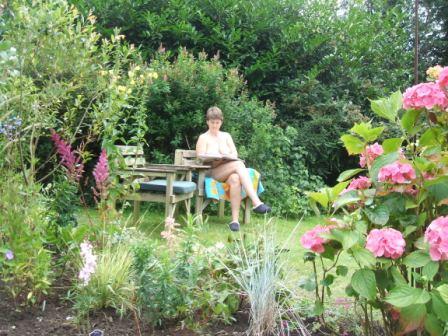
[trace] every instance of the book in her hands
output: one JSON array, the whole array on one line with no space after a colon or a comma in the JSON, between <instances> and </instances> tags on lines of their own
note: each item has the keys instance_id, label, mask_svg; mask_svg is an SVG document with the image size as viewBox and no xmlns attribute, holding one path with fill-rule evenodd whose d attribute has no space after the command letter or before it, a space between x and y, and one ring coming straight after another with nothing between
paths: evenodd
<instances>
[{"instance_id":1,"label":"book in her hands","mask_svg":"<svg viewBox=\"0 0 448 336\"><path fill-rule=\"evenodd\" d=\"M198 157L205 163L216 161L242 161L242 160L234 156L223 154L202 154Z\"/></svg>"}]
</instances>

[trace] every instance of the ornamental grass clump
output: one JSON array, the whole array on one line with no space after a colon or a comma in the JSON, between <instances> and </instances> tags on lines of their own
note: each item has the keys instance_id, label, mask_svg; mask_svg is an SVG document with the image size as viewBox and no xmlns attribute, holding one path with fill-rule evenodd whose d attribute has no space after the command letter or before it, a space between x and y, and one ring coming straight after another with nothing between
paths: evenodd
<instances>
[{"instance_id":1,"label":"ornamental grass clump","mask_svg":"<svg viewBox=\"0 0 448 336\"><path fill-rule=\"evenodd\" d=\"M407 89L403 95L399 92L393 93L390 97L371 101L371 108L375 114L401 130L401 137L386 138L382 136L386 126L375 126L370 122L357 123L341 139L350 155L359 155L359 167L340 173L337 185L309 193L310 203L318 214L323 210L328 217L322 219L322 224L304 234L301 239L302 245L310 251L305 254L305 261L313 262L314 274L309 278L313 285L306 287L316 295L315 313L325 324L325 303L324 296L330 289L336 277L347 277L348 267L342 264L339 257L342 253L346 254L356 266L347 282L346 294L353 298L362 311L361 323L365 335L377 335L374 310L378 309L385 335L409 335L413 333L424 335L446 335L448 331L448 266L445 261L448 257L448 141L446 137L448 126L448 67L437 66L428 70L429 82L418 84ZM332 226L334 215L338 215L338 226Z\"/></svg>"},{"instance_id":2,"label":"ornamental grass clump","mask_svg":"<svg viewBox=\"0 0 448 336\"><path fill-rule=\"evenodd\" d=\"M255 336L274 335L286 335L291 331L284 326L289 326L287 321L291 321L296 327L296 331L301 335L309 335L296 310L290 304L293 300L293 293L287 288L284 269L285 258L282 258L282 252L287 250L276 243L275 234L272 222L268 222L258 233L254 245L248 245L242 237L235 242L234 249L229 250L237 267L231 268L226 263L222 263L238 284L249 305L249 326L246 334Z\"/></svg>"},{"instance_id":3,"label":"ornamental grass clump","mask_svg":"<svg viewBox=\"0 0 448 336\"><path fill-rule=\"evenodd\" d=\"M92 246L86 242L81 247L81 257L83 260L83 264L79 274L80 282L76 290L75 301L74 307L77 312L78 319L81 321L84 317L88 316L90 312L104 308L112 308L121 316L128 312L133 312L136 310L135 301L135 293L134 274L132 266L133 258L130 245L125 242L114 245L110 244L104 247L102 251L95 255Z\"/></svg>"}]
</instances>

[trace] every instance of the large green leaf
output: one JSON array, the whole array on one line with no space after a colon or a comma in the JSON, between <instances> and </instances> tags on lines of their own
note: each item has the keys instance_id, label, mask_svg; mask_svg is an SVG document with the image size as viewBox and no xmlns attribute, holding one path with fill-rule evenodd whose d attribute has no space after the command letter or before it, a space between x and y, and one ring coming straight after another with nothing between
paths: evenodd
<instances>
[{"instance_id":1,"label":"large green leaf","mask_svg":"<svg viewBox=\"0 0 448 336\"><path fill-rule=\"evenodd\" d=\"M392 153L384 154L376 158L372 165L371 172L371 178L374 183L377 183L378 179L378 174L380 169L385 166L393 163L397 160L399 156L398 152L394 152Z\"/></svg>"},{"instance_id":2,"label":"large green leaf","mask_svg":"<svg viewBox=\"0 0 448 336\"><path fill-rule=\"evenodd\" d=\"M385 301L396 307L403 308L415 304L423 304L427 303L430 299L430 295L427 291L420 288L416 288L405 285L399 285L390 291L388 295L386 296Z\"/></svg>"},{"instance_id":3,"label":"large green leaf","mask_svg":"<svg viewBox=\"0 0 448 336\"><path fill-rule=\"evenodd\" d=\"M390 213L388 207L384 205L380 205L373 209L366 208L364 211L367 216L371 222L377 225L384 226L389 220Z\"/></svg>"},{"instance_id":4,"label":"large green leaf","mask_svg":"<svg viewBox=\"0 0 448 336\"><path fill-rule=\"evenodd\" d=\"M424 323L425 329L429 334L431 336L439 336L443 334L444 330L443 324L442 324L434 314L427 314L426 318Z\"/></svg>"},{"instance_id":5,"label":"large green leaf","mask_svg":"<svg viewBox=\"0 0 448 336\"><path fill-rule=\"evenodd\" d=\"M350 155L354 155L362 153L364 149L366 144L363 141L356 137L352 135L347 134L340 137L343 142L345 147Z\"/></svg>"},{"instance_id":6,"label":"large green leaf","mask_svg":"<svg viewBox=\"0 0 448 336\"><path fill-rule=\"evenodd\" d=\"M392 266L389 270L392 277L397 285L407 285L407 283L405 279L396 266Z\"/></svg>"},{"instance_id":7,"label":"large green leaf","mask_svg":"<svg viewBox=\"0 0 448 336\"><path fill-rule=\"evenodd\" d=\"M426 130L421 136L419 140L419 145L422 146L436 146L440 144L443 141L442 130L441 128L437 128L433 127Z\"/></svg>"},{"instance_id":8,"label":"large green leaf","mask_svg":"<svg viewBox=\"0 0 448 336\"><path fill-rule=\"evenodd\" d=\"M382 146L385 154L395 152L401 147L403 140L402 138L390 138L383 141Z\"/></svg>"},{"instance_id":9,"label":"large green leaf","mask_svg":"<svg viewBox=\"0 0 448 336\"><path fill-rule=\"evenodd\" d=\"M433 291L431 292L432 306L433 310L438 317L443 321L448 322L448 306L443 300L440 295L437 291Z\"/></svg>"},{"instance_id":10,"label":"large green leaf","mask_svg":"<svg viewBox=\"0 0 448 336\"><path fill-rule=\"evenodd\" d=\"M394 122L396 118L398 112L401 107L402 103L402 93L398 91L394 93L389 97L376 100L371 100L371 108L377 115L386 119L392 122Z\"/></svg>"},{"instance_id":11,"label":"large green leaf","mask_svg":"<svg viewBox=\"0 0 448 336\"><path fill-rule=\"evenodd\" d=\"M418 157L414 159L414 164L417 169L421 171L428 171L436 167L436 164L433 162L425 158L421 157Z\"/></svg>"},{"instance_id":12,"label":"large green leaf","mask_svg":"<svg viewBox=\"0 0 448 336\"><path fill-rule=\"evenodd\" d=\"M353 169L347 170L341 173L338 178L337 180L338 182L342 182L347 180L361 172L365 170L366 169L358 168L357 169Z\"/></svg>"},{"instance_id":13,"label":"large green leaf","mask_svg":"<svg viewBox=\"0 0 448 336\"><path fill-rule=\"evenodd\" d=\"M337 199L334 203L333 205L335 209L336 210L342 206L360 201L361 199L359 195L357 190L351 190L349 191L344 193L339 197Z\"/></svg>"},{"instance_id":14,"label":"large green leaf","mask_svg":"<svg viewBox=\"0 0 448 336\"><path fill-rule=\"evenodd\" d=\"M351 285L356 292L361 296L365 298L370 300L374 300L376 296L376 282L375 275L373 271L369 269L360 269L355 272L352 276Z\"/></svg>"},{"instance_id":15,"label":"large green leaf","mask_svg":"<svg viewBox=\"0 0 448 336\"><path fill-rule=\"evenodd\" d=\"M437 273L439 269L439 263L434 261L431 261L422 268L422 275L426 277L428 280L432 281L434 277Z\"/></svg>"},{"instance_id":16,"label":"large green leaf","mask_svg":"<svg viewBox=\"0 0 448 336\"><path fill-rule=\"evenodd\" d=\"M400 320L403 334L407 334L422 327L424 320L426 316L426 308L424 304L416 304L404 308L400 310Z\"/></svg>"},{"instance_id":17,"label":"large green leaf","mask_svg":"<svg viewBox=\"0 0 448 336\"><path fill-rule=\"evenodd\" d=\"M322 303L318 300L316 300L315 303L313 310L313 314L316 316L322 315L324 311L324 307Z\"/></svg>"},{"instance_id":18,"label":"large green leaf","mask_svg":"<svg viewBox=\"0 0 448 336\"><path fill-rule=\"evenodd\" d=\"M313 199L315 201L320 204L325 208L328 206L329 198L327 193L323 192L308 192L307 194L309 198Z\"/></svg>"},{"instance_id":19,"label":"large green leaf","mask_svg":"<svg viewBox=\"0 0 448 336\"><path fill-rule=\"evenodd\" d=\"M448 198L448 176L442 176L432 180L428 180L424 182L424 186L427 188L429 196L433 197L437 204L438 203L447 198Z\"/></svg>"},{"instance_id":20,"label":"large green leaf","mask_svg":"<svg viewBox=\"0 0 448 336\"><path fill-rule=\"evenodd\" d=\"M350 181L345 181L337 184L331 188L329 188L330 196L330 201L334 201L347 186L348 186L349 182Z\"/></svg>"},{"instance_id":21,"label":"large green leaf","mask_svg":"<svg viewBox=\"0 0 448 336\"><path fill-rule=\"evenodd\" d=\"M397 92L392 93L390 97L389 98L389 102L393 111L395 111L395 116L400 109L401 109L403 100L402 95L403 94L399 91L395 91Z\"/></svg>"},{"instance_id":22,"label":"large green leaf","mask_svg":"<svg viewBox=\"0 0 448 336\"><path fill-rule=\"evenodd\" d=\"M384 130L385 127L380 127L372 128L372 126L370 122L368 123L363 123L355 124L351 129L352 132L355 133L363 138L365 142L372 142L376 140L381 134Z\"/></svg>"},{"instance_id":23,"label":"large green leaf","mask_svg":"<svg viewBox=\"0 0 448 336\"><path fill-rule=\"evenodd\" d=\"M415 122L418 117L420 113L420 110L416 110L410 109L412 110L407 110L403 115L401 119L401 124L404 129L408 132L412 132L410 131L414 128Z\"/></svg>"},{"instance_id":24,"label":"large green leaf","mask_svg":"<svg viewBox=\"0 0 448 336\"><path fill-rule=\"evenodd\" d=\"M340 242L342 245L344 250L346 250L358 243L361 237L359 232L358 231L348 230L334 229L332 230L331 231L331 237L336 240Z\"/></svg>"},{"instance_id":25,"label":"large green leaf","mask_svg":"<svg viewBox=\"0 0 448 336\"><path fill-rule=\"evenodd\" d=\"M404 258L403 263L407 266L415 268L422 267L428 264L431 260L427 252L418 250L413 252Z\"/></svg>"},{"instance_id":26,"label":"large green leaf","mask_svg":"<svg viewBox=\"0 0 448 336\"><path fill-rule=\"evenodd\" d=\"M355 259L361 266L365 266L369 267L375 265L376 261L376 259L374 255L368 250L358 245L355 245L349 250Z\"/></svg>"},{"instance_id":27,"label":"large green leaf","mask_svg":"<svg viewBox=\"0 0 448 336\"><path fill-rule=\"evenodd\" d=\"M448 304L448 284L444 284L438 287L437 286L437 290L444 302Z\"/></svg>"}]
</instances>

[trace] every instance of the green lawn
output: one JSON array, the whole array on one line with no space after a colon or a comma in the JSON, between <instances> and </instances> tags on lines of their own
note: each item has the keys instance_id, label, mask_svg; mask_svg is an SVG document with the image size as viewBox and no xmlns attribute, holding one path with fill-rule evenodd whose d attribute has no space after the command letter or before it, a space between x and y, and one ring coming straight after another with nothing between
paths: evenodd
<instances>
[{"instance_id":1,"label":"green lawn","mask_svg":"<svg viewBox=\"0 0 448 336\"><path fill-rule=\"evenodd\" d=\"M250 238L255 236L263 227L267 220L270 220L275 228L277 243L283 247L287 248L289 252L285 255L285 268L288 273L288 281L291 287L296 288L301 296L312 299L312 293L301 290L298 286L298 280L302 277L310 276L313 272L312 263L304 263L303 256L306 251L300 244L300 238L303 233L321 222L318 217L310 217L301 219L287 219L275 217L268 217L257 215L252 215L250 224L242 224L241 229L239 233L234 233L229 230L228 225L230 218L229 212L224 218L219 218L213 214L217 212L210 212L205 215L205 222L198 233L199 237L205 245L212 245L218 242L225 242L234 237L239 237L240 234L245 234ZM162 209L152 206L146 207L142 204L141 218L135 225L149 237L156 239L161 239L160 233L163 229L164 225L164 217ZM345 279L337 278L332 286L333 298L340 296L344 296L344 289L349 280L350 272ZM342 255L340 259L341 263L347 266L353 271L353 265L349 263L347 256ZM185 225L185 218L183 214L176 216L176 221L182 225ZM128 218L129 225L132 225L131 211L127 211L125 216ZM88 215L95 217L97 211L91 210ZM81 211L80 216L80 220L86 220L86 216Z\"/></svg>"}]
</instances>

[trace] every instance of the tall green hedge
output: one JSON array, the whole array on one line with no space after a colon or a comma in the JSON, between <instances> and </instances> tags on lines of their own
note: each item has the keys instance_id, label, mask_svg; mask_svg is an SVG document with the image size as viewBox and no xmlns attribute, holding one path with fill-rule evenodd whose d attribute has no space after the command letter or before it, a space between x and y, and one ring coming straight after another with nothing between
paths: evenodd
<instances>
[{"instance_id":1,"label":"tall green hedge","mask_svg":"<svg viewBox=\"0 0 448 336\"><path fill-rule=\"evenodd\" d=\"M180 46L195 54L205 51L210 57L217 55L226 69L237 67L247 81L248 94L263 100L274 102L277 109L275 124L295 126L302 137L299 144L307 153L307 166L309 170L329 180L346 165L347 160L338 139L342 129L347 127L347 119L356 118L350 112L354 110L367 114L369 102L367 98L375 98L409 82L412 72L412 50L409 37L409 27L413 24L408 7L399 2L395 4L387 0L371 0L368 5L358 1L252 0L133 1L127 0L71 0L86 13L91 9L98 18L100 32L107 36L117 26L132 43L140 46L144 55L149 59L162 46L173 60L177 55ZM323 129L324 125L330 125L329 129Z\"/></svg>"}]
</instances>

